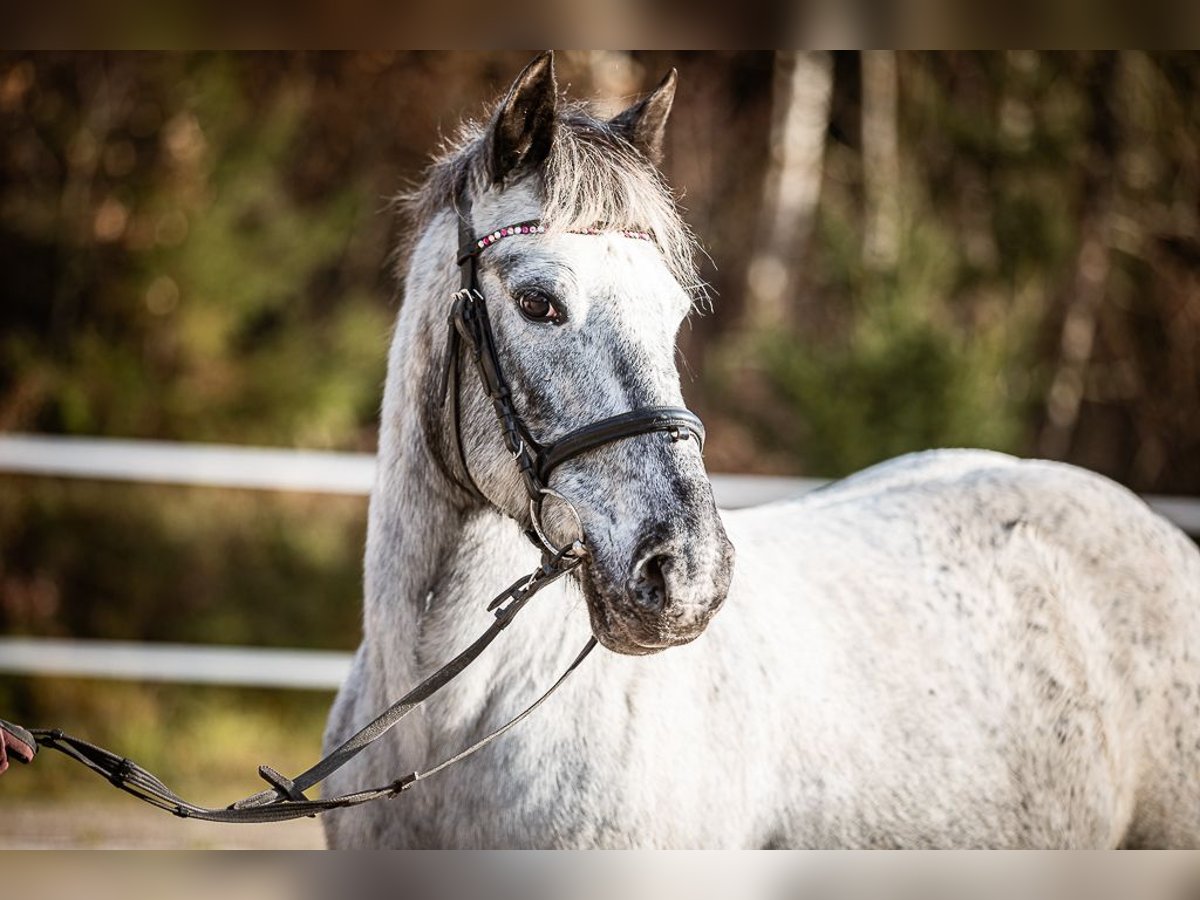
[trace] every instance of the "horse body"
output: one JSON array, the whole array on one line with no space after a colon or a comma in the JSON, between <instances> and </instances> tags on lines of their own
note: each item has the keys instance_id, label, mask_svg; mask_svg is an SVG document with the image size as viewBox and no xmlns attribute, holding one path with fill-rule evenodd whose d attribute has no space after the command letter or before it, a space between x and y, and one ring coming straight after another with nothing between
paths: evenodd
<instances>
[{"instance_id":1,"label":"horse body","mask_svg":"<svg viewBox=\"0 0 1200 900\"><path fill-rule=\"evenodd\" d=\"M978 452L947 451L900 458L798 500L724 514L740 559L725 610L697 641L650 658L602 654L586 662L551 705L500 743L391 804L331 816L332 845L541 847L982 846L1195 846L1200 834L1200 660L1188 649L1200 646L1200 558L1188 540L1116 484L1070 467ZM588 634L577 589L569 583L540 596L507 635L506 653L486 656L432 706L418 726L338 777L334 790L385 782L407 766L442 756L502 723L559 673ZM416 640L389 628L390 646L364 645L330 727L336 741L482 628L489 588L535 560L512 523L490 515L465 527L426 612L425 597L415 597ZM406 678L390 685L372 661L392 657L414 663Z\"/></svg>"},{"instance_id":2,"label":"horse body","mask_svg":"<svg viewBox=\"0 0 1200 900\"><path fill-rule=\"evenodd\" d=\"M594 653L547 706L487 749L389 801L332 813L325 820L330 845L359 847L1194 846L1200 843L1200 604L1200 552L1124 488L1079 469L976 451L937 451L896 459L799 499L718 516L694 441L671 443L660 434L630 437L562 465L553 484L576 504L592 552L587 566L541 593L488 652L410 719L325 782L326 793L346 793L433 764L508 720L558 676L592 633L613 651ZM364 639L329 719L329 750L471 641L490 621L486 601L539 559L522 535L528 505L479 384L464 384L460 437L484 503L462 489L438 384L444 365L446 300L458 286L455 199L468 191L477 234L540 215L584 218L498 245L481 258L481 281L516 402L536 434L549 439L607 415L681 402L672 341L687 304L670 247L683 244L636 149L658 147L673 82L609 123L556 113L553 77L543 59L522 74L487 132L445 159L429 178L389 361L365 564ZM565 314L556 324L532 322L516 310L528 290L547 292ZM616 236L570 233L593 220L615 227L651 226L664 250ZM557 542L570 540L570 519L557 507L544 521ZM608 186L607 165L625 167Z\"/></svg>"}]
</instances>

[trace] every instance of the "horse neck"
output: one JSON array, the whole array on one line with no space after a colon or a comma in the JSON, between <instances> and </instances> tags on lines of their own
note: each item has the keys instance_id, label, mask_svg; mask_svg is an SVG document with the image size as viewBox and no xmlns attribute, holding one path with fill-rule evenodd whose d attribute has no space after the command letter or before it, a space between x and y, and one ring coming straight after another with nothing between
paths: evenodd
<instances>
[{"instance_id":1,"label":"horse neck","mask_svg":"<svg viewBox=\"0 0 1200 900\"><path fill-rule=\"evenodd\" d=\"M439 442L427 438L422 410L438 377L432 369L444 319L434 308L437 298L450 296L437 277L414 270L392 343L382 411L376 480L371 497L364 574L364 638L387 682L380 686L390 693L412 685L464 647L491 623L485 607L492 597L538 564L538 556L514 522L491 509L463 510L459 492L431 456L429 447ZM484 670L489 667L482 659L471 668ZM523 662L536 666L537 660L529 657ZM550 606L551 597L537 599ZM551 587L546 595L562 593Z\"/></svg>"}]
</instances>

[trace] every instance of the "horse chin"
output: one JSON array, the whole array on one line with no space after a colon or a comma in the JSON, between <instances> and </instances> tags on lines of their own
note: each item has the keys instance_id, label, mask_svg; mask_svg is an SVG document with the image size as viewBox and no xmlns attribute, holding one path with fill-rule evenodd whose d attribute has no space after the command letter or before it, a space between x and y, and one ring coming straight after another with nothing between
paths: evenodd
<instances>
[{"instance_id":1,"label":"horse chin","mask_svg":"<svg viewBox=\"0 0 1200 900\"><path fill-rule=\"evenodd\" d=\"M613 601L602 594L590 578L584 578L583 584L593 634L602 646L614 652L626 655L641 656L651 655L693 641L705 630L705 626L686 630L671 628L665 624L656 627L632 614L619 611Z\"/></svg>"}]
</instances>

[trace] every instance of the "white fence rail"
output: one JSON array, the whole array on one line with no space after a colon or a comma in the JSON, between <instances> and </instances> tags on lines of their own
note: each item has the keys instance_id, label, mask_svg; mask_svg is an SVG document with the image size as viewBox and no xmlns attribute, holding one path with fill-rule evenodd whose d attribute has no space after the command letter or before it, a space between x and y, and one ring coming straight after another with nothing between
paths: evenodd
<instances>
[{"instance_id":1,"label":"white fence rail","mask_svg":"<svg viewBox=\"0 0 1200 900\"><path fill-rule=\"evenodd\" d=\"M0 435L0 473L5 473L182 485L361 495L368 495L374 478L375 460L373 454L247 447L213 444L206 445L137 440L38 436L13 434ZM737 475L716 475L713 480L718 503L727 508L739 508L805 492L826 482L816 479Z\"/></svg>"},{"instance_id":2,"label":"white fence rail","mask_svg":"<svg viewBox=\"0 0 1200 900\"><path fill-rule=\"evenodd\" d=\"M163 643L150 644L130 642L45 639L35 638L0 638L0 673L49 676L117 679L121 680L304 689L335 690L349 671L352 654L346 652Z\"/></svg>"},{"instance_id":3,"label":"white fence rail","mask_svg":"<svg viewBox=\"0 0 1200 900\"><path fill-rule=\"evenodd\" d=\"M0 473L6 473L200 486L261 489L358 495L368 494L374 477L375 457L369 454L261 448L135 440L39 436L11 434L0 436Z\"/></svg>"},{"instance_id":4,"label":"white fence rail","mask_svg":"<svg viewBox=\"0 0 1200 900\"><path fill-rule=\"evenodd\" d=\"M372 454L114 439L61 437L9 434L0 436L0 474L5 473L184 485L362 495L368 494L374 478L375 460ZM725 508L741 508L803 493L828 482L822 479L716 474L712 479L718 503ZM1192 536L1200 536L1200 499L1145 495L1147 503Z\"/></svg>"},{"instance_id":5,"label":"white fence rail","mask_svg":"<svg viewBox=\"0 0 1200 900\"><path fill-rule=\"evenodd\" d=\"M0 436L0 473L185 485L363 495L368 494L374 478L375 458L368 454L187 444L164 442L9 434ZM326 651L0 637L0 673L310 689L335 689L349 668L350 654ZM746 507L806 492L826 482L815 479L715 474L712 479L718 504L725 508ZM1200 536L1200 500L1146 495L1148 504L1193 536Z\"/></svg>"}]
</instances>

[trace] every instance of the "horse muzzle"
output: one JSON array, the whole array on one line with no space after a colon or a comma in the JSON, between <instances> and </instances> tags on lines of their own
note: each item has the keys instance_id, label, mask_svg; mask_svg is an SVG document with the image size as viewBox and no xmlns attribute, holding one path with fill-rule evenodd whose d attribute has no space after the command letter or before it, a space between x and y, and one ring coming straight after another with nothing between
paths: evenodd
<instances>
[{"instance_id":1,"label":"horse muzzle","mask_svg":"<svg viewBox=\"0 0 1200 900\"><path fill-rule=\"evenodd\" d=\"M732 577L734 550L714 512L714 532L704 538L687 540L682 532L646 538L620 566L598 553L581 573L594 635L608 649L625 654L645 655L693 641L704 631L725 600Z\"/></svg>"}]
</instances>

